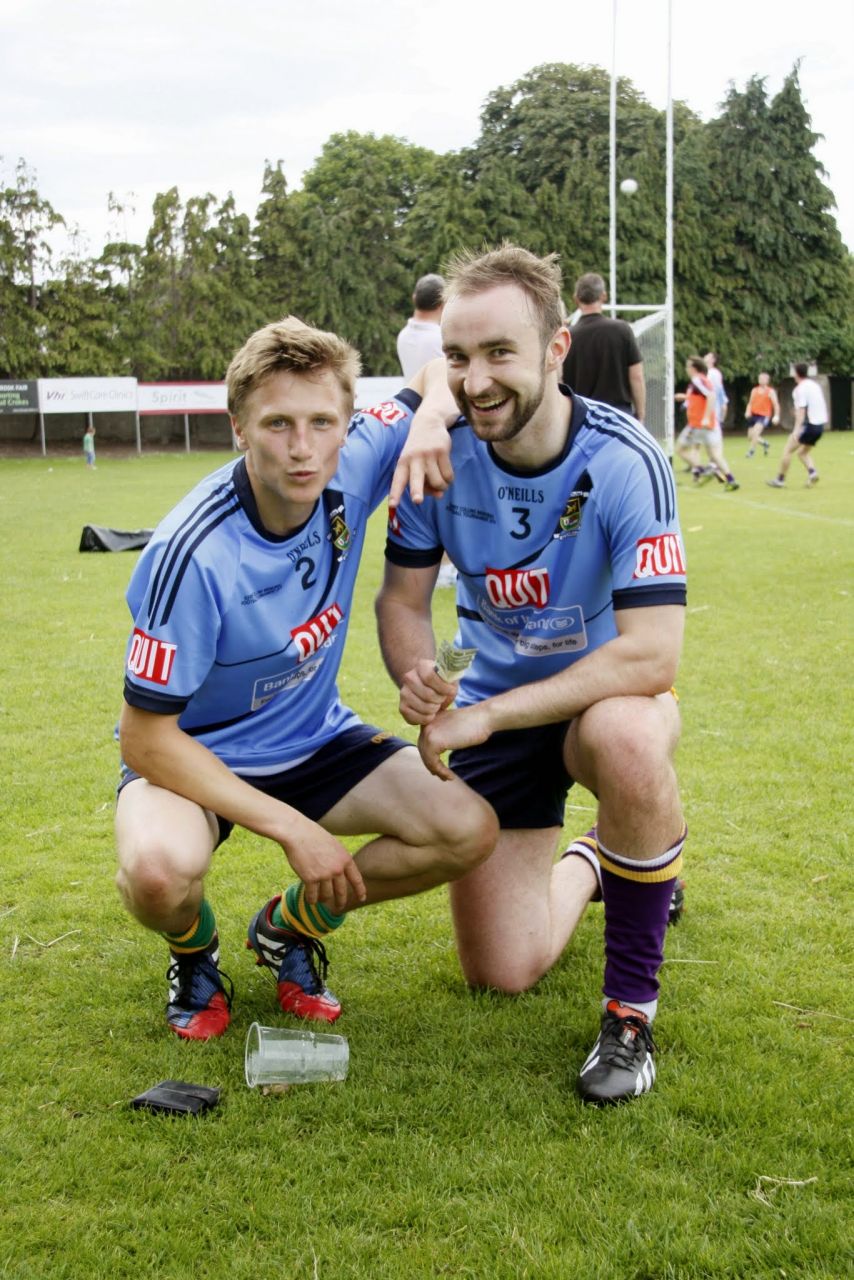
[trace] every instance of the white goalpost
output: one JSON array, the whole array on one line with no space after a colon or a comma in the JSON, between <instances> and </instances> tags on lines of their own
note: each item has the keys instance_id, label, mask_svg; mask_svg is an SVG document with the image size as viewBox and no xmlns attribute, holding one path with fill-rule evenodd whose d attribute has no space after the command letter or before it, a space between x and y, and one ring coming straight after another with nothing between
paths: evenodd
<instances>
[{"instance_id":1,"label":"white goalpost","mask_svg":"<svg viewBox=\"0 0 854 1280\"><path fill-rule=\"evenodd\" d=\"M665 298L663 303L651 305L617 304L617 285L616 82L616 42L618 0L613 0L612 21L612 59L610 105L609 170L609 308L612 316L621 311L649 313L631 323L642 354L646 384L646 426L672 460L675 429L674 313L673 264L673 222L674 206L673 173L672 46L672 0L667 0L667 88L665 124Z\"/></svg>"}]
</instances>

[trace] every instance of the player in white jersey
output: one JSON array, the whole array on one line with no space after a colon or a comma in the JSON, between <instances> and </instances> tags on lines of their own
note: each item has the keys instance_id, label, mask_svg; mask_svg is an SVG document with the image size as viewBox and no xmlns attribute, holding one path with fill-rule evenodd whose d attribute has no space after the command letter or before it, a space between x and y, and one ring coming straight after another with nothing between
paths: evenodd
<instances>
[{"instance_id":1,"label":"player in white jersey","mask_svg":"<svg viewBox=\"0 0 854 1280\"><path fill-rule=\"evenodd\" d=\"M795 386L793 394L795 417L793 429L785 444L777 476L765 482L772 487L783 488L793 455L797 457L807 471L807 487L811 487L818 482L819 476L812 459L812 450L821 438L829 418L826 402L820 385L809 376L809 366L804 362L799 362L794 367Z\"/></svg>"},{"instance_id":2,"label":"player in white jersey","mask_svg":"<svg viewBox=\"0 0 854 1280\"><path fill-rule=\"evenodd\" d=\"M336 684L367 521L374 508L409 477L416 498L440 481L447 458L447 434L440 418L413 433L411 463L398 466L417 396L414 390L354 417L349 429L359 357L344 341L290 318L255 333L231 362L227 377L231 421L242 456L202 481L159 525L133 573L127 596L135 624L128 648L120 733L124 767L117 806L118 886L132 916L165 936L171 951L167 1024L181 1038L206 1039L223 1033L230 1021L231 983L218 968L218 930L203 884L215 848L237 823L280 845L299 880L257 912L249 924L247 945L275 972L279 1003L286 1012L333 1022L341 1006L325 985L326 955L321 939L358 906L420 891L470 871L491 851L498 830L490 807L459 781L450 805L443 784L429 773L411 745L364 723L340 701ZM353 857L336 836L380 832Z\"/></svg>"},{"instance_id":3,"label":"player in white jersey","mask_svg":"<svg viewBox=\"0 0 854 1280\"><path fill-rule=\"evenodd\" d=\"M684 626L685 568L670 465L646 430L626 413L570 394L557 380L571 339L563 321L557 261L507 245L479 257L463 254L451 268L442 327L449 386L467 422L452 428L454 479L441 500L418 507L404 498L390 525L385 579L377 604L383 658L401 690L400 710L409 723L422 725L419 747L430 770L446 780L459 775L495 806L502 830L492 857L450 887L460 961L469 983L515 993L531 987L560 956L590 898L601 892L605 906L605 1006L599 1038L578 1079L583 1099L610 1103L648 1091L656 1075L650 1026L656 1009L663 940L678 882L685 828L673 764L680 723L673 688ZM443 547L459 569L457 645L478 652L457 686L437 674L429 600ZM598 825L554 863L567 789L575 779L598 796ZM451 749L450 769L440 757Z\"/></svg>"}]
</instances>

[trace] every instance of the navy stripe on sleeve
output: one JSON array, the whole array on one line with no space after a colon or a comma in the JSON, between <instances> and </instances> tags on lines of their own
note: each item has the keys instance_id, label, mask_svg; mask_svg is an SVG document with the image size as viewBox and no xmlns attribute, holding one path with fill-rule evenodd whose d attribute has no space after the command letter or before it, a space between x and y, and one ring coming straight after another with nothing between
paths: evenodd
<instances>
[{"instance_id":1,"label":"navy stripe on sleeve","mask_svg":"<svg viewBox=\"0 0 854 1280\"><path fill-rule=\"evenodd\" d=\"M668 524L674 519L676 508L675 490L672 471L663 452L645 429L628 417L612 411L607 416L599 411L596 406L588 403L588 412L585 424L589 429L617 440L638 454L642 459L648 475L652 489L656 520L660 523Z\"/></svg>"},{"instance_id":2,"label":"navy stripe on sleeve","mask_svg":"<svg viewBox=\"0 0 854 1280\"><path fill-rule=\"evenodd\" d=\"M385 558L391 563L404 567L419 568L433 566L442 560L443 548L439 546L435 548L421 549L404 548L388 539L386 543Z\"/></svg>"},{"instance_id":3,"label":"navy stripe on sleeve","mask_svg":"<svg viewBox=\"0 0 854 1280\"><path fill-rule=\"evenodd\" d=\"M647 584L631 588L616 590L611 594L615 611L628 608L647 607L662 605L685 605L687 600L687 590L685 584L670 583L666 584Z\"/></svg>"},{"instance_id":4,"label":"navy stripe on sleeve","mask_svg":"<svg viewBox=\"0 0 854 1280\"><path fill-rule=\"evenodd\" d=\"M179 586L194 551L207 535L229 516L241 508L233 485L229 484L224 490L218 490L207 498L192 512L172 536L164 549L160 564L152 582L149 599L149 626L163 625L167 622ZM166 606L158 624L155 617L171 582L171 588ZM185 551L189 541L189 549Z\"/></svg>"}]
</instances>

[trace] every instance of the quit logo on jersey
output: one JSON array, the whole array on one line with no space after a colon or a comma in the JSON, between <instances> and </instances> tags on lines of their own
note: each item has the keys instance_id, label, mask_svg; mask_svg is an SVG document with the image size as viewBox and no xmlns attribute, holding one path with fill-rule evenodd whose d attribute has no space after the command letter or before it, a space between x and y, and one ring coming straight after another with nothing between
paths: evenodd
<instances>
[{"instance_id":1,"label":"quit logo on jersey","mask_svg":"<svg viewBox=\"0 0 854 1280\"><path fill-rule=\"evenodd\" d=\"M343 619L343 613L336 602L308 621L292 629L290 633L296 647L300 663L313 656L317 651L329 638L334 630Z\"/></svg>"},{"instance_id":2,"label":"quit logo on jersey","mask_svg":"<svg viewBox=\"0 0 854 1280\"><path fill-rule=\"evenodd\" d=\"M633 579L641 579L656 576L685 575L686 569L680 538L674 532L638 540L636 547L636 563Z\"/></svg>"},{"instance_id":3,"label":"quit logo on jersey","mask_svg":"<svg viewBox=\"0 0 854 1280\"><path fill-rule=\"evenodd\" d=\"M127 665L128 671L137 678L160 685L166 685L169 680L177 649L176 645L150 636L139 628L134 628Z\"/></svg>"},{"instance_id":4,"label":"quit logo on jersey","mask_svg":"<svg viewBox=\"0 0 854 1280\"><path fill-rule=\"evenodd\" d=\"M388 401L362 411L376 418L386 426L393 426L406 416L406 408L394 401Z\"/></svg>"},{"instance_id":5,"label":"quit logo on jersey","mask_svg":"<svg viewBox=\"0 0 854 1280\"><path fill-rule=\"evenodd\" d=\"M539 568L522 570L512 569L502 570L487 568L485 578L486 591L491 602L497 609L510 609L528 606L543 608L548 604L550 591L549 576L547 568Z\"/></svg>"}]
</instances>

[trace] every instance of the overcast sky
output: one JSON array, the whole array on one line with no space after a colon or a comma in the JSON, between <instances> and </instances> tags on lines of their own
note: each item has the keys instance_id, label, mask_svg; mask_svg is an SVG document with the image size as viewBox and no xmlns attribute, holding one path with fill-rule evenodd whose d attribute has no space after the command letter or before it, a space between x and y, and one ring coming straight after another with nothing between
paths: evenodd
<instances>
[{"instance_id":1,"label":"overcast sky","mask_svg":"<svg viewBox=\"0 0 854 1280\"><path fill-rule=\"evenodd\" d=\"M348 130L394 135L441 152L465 147L478 137L480 109L487 94L548 60L612 66L612 0L228 0L0 0L0 99L2 178L8 182L20 156L36 171L40 193L72 224L78 224L91 252L98 252L108 232L144 238L154 195L177 184L182 198L210 191L221 198L231 189L241 210L252 215L258 206L265 158L283 160L290 187L296 187L331 133ZM741 88L753 73L765 77L772 94L799 58L801 88L815 131L825 136L816 149L838 203L837 222L848 246L854 248L854 168L852 164L854 5L841 0L673 0L673 92L706 119L716 113L731 80ZM618 0L617 66L656 107L665 104L667 0ZM108 192L137 209L124 228L110 224Z\"/></svg>"}]
</instances>

